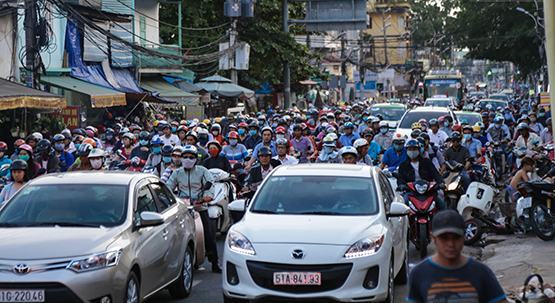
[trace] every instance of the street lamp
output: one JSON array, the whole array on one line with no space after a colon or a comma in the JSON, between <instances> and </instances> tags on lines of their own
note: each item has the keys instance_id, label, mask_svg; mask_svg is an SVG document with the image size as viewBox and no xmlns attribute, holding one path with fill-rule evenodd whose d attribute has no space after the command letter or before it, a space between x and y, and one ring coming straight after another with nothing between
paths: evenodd
<instances>
[{"instance_id":1,"label":"street lamp","mask_svg":"<svg viewBox=\"0 0 555 303\"><path fill-rule=\"evenodd\" d=\"M545 29L543 24L540 23L542 22L539 22L537 17L531 13L529 12L525 9L521 7L517 7L516 10L527 15L533 19L536 26L536 28L540 27L544 29Z\"/></svg>"},{"instance_id":2,"label":"street lamp","mask_svg":"<svg viewBox=\"0 0 555 303\"><path fill-rule=\"evenodd\" d=\"M543 80L544 76L544 63L545 41L545 35L542 35L539 29L541 27L544 31L546 27L542 24L540 20L541 18L531 13L525 9L521 7L516 7L516 10L527 15L528 16L533 19L535 26L536 33L538 37L538 38L541 42L541 45L539 47L539 53L541 61L540 75L540 79Z\"/></svg>"}]
</instances>

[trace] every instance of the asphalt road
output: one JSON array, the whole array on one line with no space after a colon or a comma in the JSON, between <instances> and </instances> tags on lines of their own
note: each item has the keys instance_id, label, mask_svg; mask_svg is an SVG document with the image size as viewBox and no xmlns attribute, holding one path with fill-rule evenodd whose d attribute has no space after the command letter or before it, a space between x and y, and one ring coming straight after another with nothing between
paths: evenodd
<instances>
[{"instance_id":1,"label":"asphalt road","mask_svg":"<svg viewBox=\"0 0 555 303\"><path fill-rule=\"evenodd\" d=\"M210 263L206 262L203 267L196 271L195 274L193 286L193 292L189 298L182 300L172 300L168 291L163 291L155 295L148 300L147 303L167 303L171 302L176 303L219 303L223 302L222 295L222 287L221 274L215 274L210 271ZM396 302L404 302L407 294L407 286L396 286L395 292ZM419 262L418 253L412 244L409 250L409 267L412 267ZM223 239L218 242L218 247L220 252L222 251L223 243ZM433 247L428 249L431 254Z\"/></svg>"}]
</instances>

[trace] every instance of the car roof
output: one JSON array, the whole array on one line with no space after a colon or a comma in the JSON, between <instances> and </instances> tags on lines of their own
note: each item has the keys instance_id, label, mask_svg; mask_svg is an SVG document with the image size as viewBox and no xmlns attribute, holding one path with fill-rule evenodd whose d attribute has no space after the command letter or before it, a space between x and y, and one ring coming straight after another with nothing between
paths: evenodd
<instances>
[{"instance_id":1,"label":"car roof","mask_svg":"<svg viewBox=\"0 0 555 303\"><path fill-rule=\"evenodd\" d=\"M481 114L476 112L468 111L455 111L454 113L457 115L467 115L480 116L481 118Z\"/></svg>"},{"instance_id":2,"label":"car roof","mask_svg":"<svg viewBox=\"0 0 555 303\"><path fill-rule=\"evenodd\" d=\"M444 107L438 107L433 106L429 107L418 107L410 110L409 112L442 112L449 113L452 111L448 108Z\"/></svg>"},{"instance_id":3,"label":"car roof","mask_svg":"<svg viewBox=\"0 0 555 303\"><path fill-rule=\"evenodd\" d=\"M434 98L430 98L426 99L426 102L431 101L451 101L451 99L446 97L432 97Z\"/></svg>"},{"instance_id":4,"label":"car roof","mask_svg":"<svg viewBox=\"0 0 555 303\"><path fill-rule=\"evenodd\" d=\"M278 166L271 176L329 176L352 177L357 177L372 178L372 170L376 169L375 167L364 165L336 164L330 164L323 163L319 164L302 164L291 166Z\"/></svg>"},{"instance_id":5,"label":"car roof","mask_svg":"<svg viewBox=\"0 0 555 303\"><path fill-rule=\"evenodd\" d=\"M117 185L129 185L133 180L140 179L147 177L155 177L154 175L131 172L119 171L107 171L97 172L87 171L85 172L74 172L64 173L48 174L40 177L32 181L32 185L45 185L68 184L94 184Z\"/></svg>"},{"instance_id":6,"label":"car roof","mask_svg":"<svg viewBox=\"0 0 555 303\"><path fill-rule=\"evenodd\" d=\"M379 103L371 106L371 108L374 107L389 107L404 108L407 106L401 103Z\"/></svg>"},{"instance_id":7,"label":"car roof","mask_svg":"<svg viewBox=\"0 0 555 303\"><path fill-rule=\"evenodd\" d=\"M507 104L509 103L505 100L497 99L493 99L489 98L487 99L483 99L479 101L478 102L478 103L487 102L502 102ZM491 94L490 97L492 96Z\"/></svg>"}]
</instances>

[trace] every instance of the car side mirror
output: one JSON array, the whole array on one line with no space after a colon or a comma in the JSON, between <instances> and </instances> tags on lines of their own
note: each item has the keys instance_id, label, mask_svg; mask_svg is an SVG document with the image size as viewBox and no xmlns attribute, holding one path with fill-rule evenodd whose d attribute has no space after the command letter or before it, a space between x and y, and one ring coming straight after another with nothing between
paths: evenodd
<instances>
[{"instance_id":1,"label":"car side mirror","mask_svg":"<svg viewBox=\"0 0 555 303\"><path fill-rule=\"evenodd\" d=\"M239 199L232 202L228 205L228 209L230 213L233 223L236 223L241 220L246 212L246 210L248 206L249 200L241 199Z\"/></svg>"},{"instance_id":2,"label":"car side mirror","mask_svg":"<svg viewBox=\"0 0 555 303\"><path fill-rule=\"evenodd\" d=\"M162 225L164 222L164 218L161 214L154 212L145 211L140 214L140 219L139 226L137 227L141 228L157 226Z\"/></svg>"},{"instance_id":3,"label":"car side mirror","mask_svg":"<svg viewBox=\"0 0 555 303\"><path fill-rule=\"evenodd\" d=\"M389 212L386 214L387 218L396 217L402 217L408 215L410 211L409 207L403 203L397 202L396 202L391 203L391 204Z\"/></svg>"}]
</instances>

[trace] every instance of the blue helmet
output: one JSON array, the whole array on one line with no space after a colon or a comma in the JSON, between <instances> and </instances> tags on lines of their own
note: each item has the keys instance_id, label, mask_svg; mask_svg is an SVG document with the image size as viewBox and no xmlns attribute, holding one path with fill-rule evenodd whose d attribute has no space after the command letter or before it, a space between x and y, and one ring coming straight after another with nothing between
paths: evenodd
<instances>
[{"instance_id":1,"label":"blue helmet","mask_svg":"<svg viewBox=\"0 0 555 303\"><path fill-rule=\"evenodd\" d=\"M344 124L344 128L349 128L354 129L354 124L352 122L348 122Z\"/></svg>"},{"instance_id":2,"label":"blue helmet","mask_svg":"<svg viewBox=\"0 0 555 303\"><path fill-rule=\"evenodd\" d=\"M496 116L493 121L496 124L502 124L504 122L504 118L501 116Z\"/></svg>"},{"instance_id":3,"label":"blue helmet","mask_svg":"<svg viewBox=\"0 0 555 303\"><path fill-rule=\"evenodd\" d=\"M150 142L151 145L163 145L163 141L162 140L159 136L156 136L152 138Z\"/></svg>"},{"instance_id":4,"label":"blue helmet","mask_svg":"<svg viewBox=\"0 0 555 303\"><path fill-rule=\"evenodd\" d=\"M420 143L415 139L410 139L412 140L408 140L405 145L406 148L413 147L420 148Z\"/></svg>"}]
</instances>

